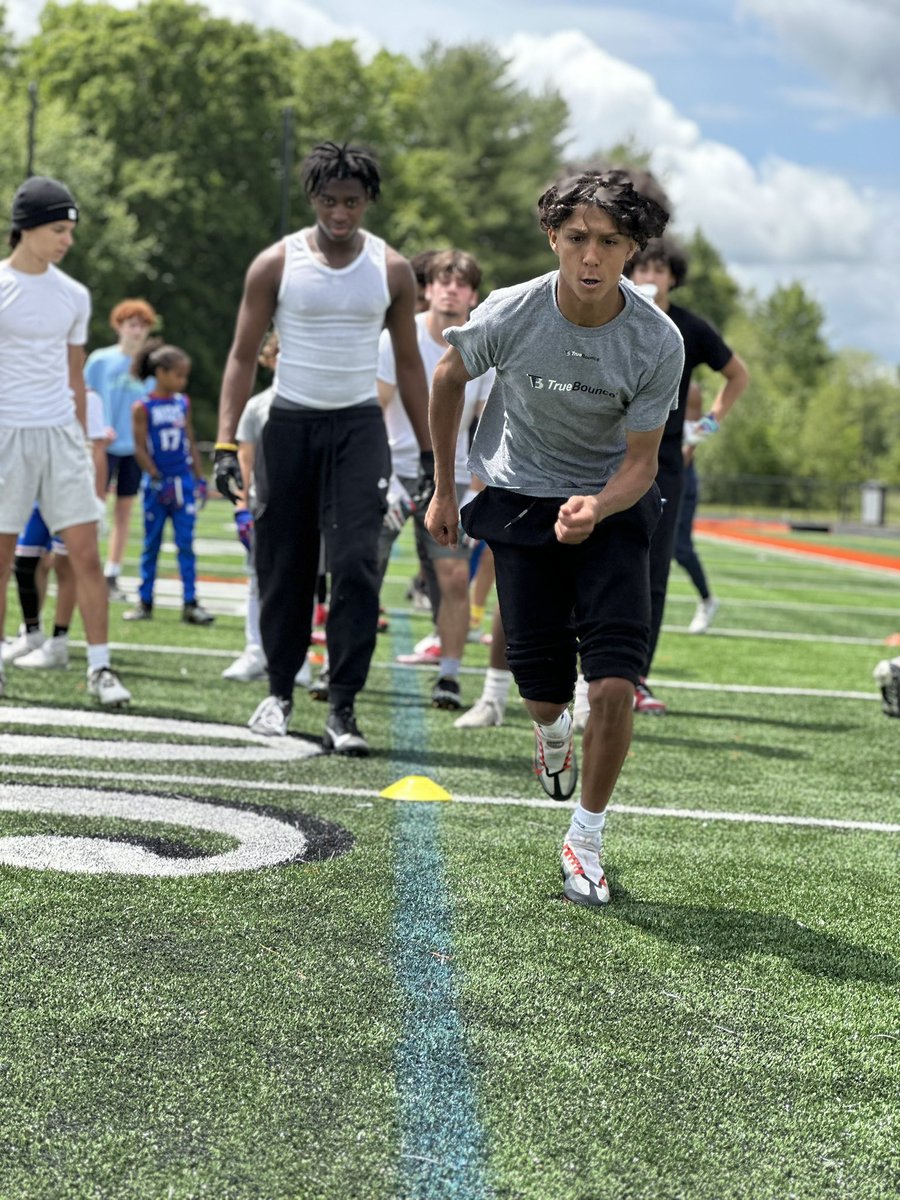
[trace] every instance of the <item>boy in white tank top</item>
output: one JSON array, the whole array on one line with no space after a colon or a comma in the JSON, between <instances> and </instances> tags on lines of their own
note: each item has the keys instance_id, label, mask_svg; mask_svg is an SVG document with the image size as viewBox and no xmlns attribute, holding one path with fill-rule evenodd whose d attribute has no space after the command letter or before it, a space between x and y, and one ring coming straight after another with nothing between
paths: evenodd
<instances>
[{"instance_id":1,"label":"boy in white tank top","mask_svg":"<svg viewBox=\"0 0 900 1200\"><path fill-rule=\"evenodd\" d=\"M317 222L264 249L250 265L222 382L216 450L216 483L223 495L235 501L241 484L234 437L238 419L253 389L256 362L263 336L273 322L280 336L280 353L274 400L257 455L255 529L260 601L260 629L268 666L270 693L248 722L257 733L284 736L292 710L294 679L310 645L312 601L319 561L320 535L324 536L332 586L327 628L330 672L329 709L323 740L326 749L345 755L367 755L370 750L356 723L353 701L365 683L376 639L378 615L378 542L390 474L390 454L375 391L379 332L386 326L393 343L400 395L421 448L422 496L433 486L433 459L427 425L427 387L414 325L416 286L410 265L398 252L361 227L367 207L379 197L380 175L376 159L364 148L327 142L316 146L303 162L303 182Z\"/></svg>"}]
</instances>

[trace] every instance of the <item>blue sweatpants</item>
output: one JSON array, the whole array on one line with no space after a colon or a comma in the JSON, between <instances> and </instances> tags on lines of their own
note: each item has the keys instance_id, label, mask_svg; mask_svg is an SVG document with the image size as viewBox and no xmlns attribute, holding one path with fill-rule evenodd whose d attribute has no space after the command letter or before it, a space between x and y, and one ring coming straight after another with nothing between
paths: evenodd
<instances>
[{"instance_id":1,"label":"blue sweatpants","mask_svg":"<svg viewBox=\"0 0 900 1200\"><path fill-rule=\"evenodd\" d=\"M139 590L140 601L152 607L158 557L160 552L166 520L171 518L176 546L178 567L182 582L184 604L190 604L196 601L196 570L193 540L196 517L193 476L184 474L181 478L184 504L179 507L161 504L157 494L149 487L149 477L145 476L142 486L142 495L144 507L144 541L140 564L141 583Z\"/></svg>"}]
</instances>

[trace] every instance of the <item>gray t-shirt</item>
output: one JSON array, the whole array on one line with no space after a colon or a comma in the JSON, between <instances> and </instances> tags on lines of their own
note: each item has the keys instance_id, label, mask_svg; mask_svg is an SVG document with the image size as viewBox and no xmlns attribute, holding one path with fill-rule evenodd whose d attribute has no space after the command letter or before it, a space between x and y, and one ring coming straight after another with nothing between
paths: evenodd
<instances>
[{"instance_id":1,"label":"gray t-shirt","mask_svg":"<svg viewBox=\"0 0 900 1200\"><path fill-rule=\"evenodd\" d=\"M561 315L556 300L557 271L536 279L494 292L473 311L466 325L444 331L445 339L459 351L469 375L476 376L495 366L497 376L477 429L467 464L471 471L490 485L542 498L597 493L618 468L626 451L626 433L651 431L664 425L669 411L676 407L684 357L683 339L672 321L623 278L619 283L626 306L611 322L596 328L577 327Z\"/></svg>"}]
</instances>

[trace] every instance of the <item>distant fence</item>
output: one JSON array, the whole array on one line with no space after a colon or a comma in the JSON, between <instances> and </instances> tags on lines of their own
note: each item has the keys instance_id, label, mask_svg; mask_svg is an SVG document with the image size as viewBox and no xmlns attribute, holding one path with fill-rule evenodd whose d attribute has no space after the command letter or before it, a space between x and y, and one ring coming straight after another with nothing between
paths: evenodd
<instances>
[{"instance_id":1,"label":"distant fence","mask_svg":"<svg viewBox=\"0 0 900 1200\"><path fill-rule=\"evenodd\" d=\"M735 516L751 518L767 517L796 522L836 523L900 529L900 487L888 487L875 481L841 483L798 477L741 475L727 476L703 475L700 484L700 510L709 512L712 508Z\"/></svg>"}]
</instances>

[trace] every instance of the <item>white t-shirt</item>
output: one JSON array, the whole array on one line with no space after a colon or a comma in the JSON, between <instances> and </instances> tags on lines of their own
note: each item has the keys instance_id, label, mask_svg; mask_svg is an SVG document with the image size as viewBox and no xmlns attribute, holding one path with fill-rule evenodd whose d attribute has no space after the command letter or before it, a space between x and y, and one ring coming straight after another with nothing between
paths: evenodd
<instances>
[{"instance_id":1,"label":"white t-shirt","mask_svg":"<svg viewBox=\"0 0 900 1200\"><path fill-rule=\"evenodd\" d=\"M419 446L399 394L395 393L384 412L394 473L401 478L417 478L419 469ZM470 427L489 396L495 374L493 368L467 383L456 452L455 482L466 487L472 479L467 466ZM427 326L427 312L416 315L418 344L429 386L436 366L448 347L432 338ZM378 380L396 388L396 370L392 344L389 332L384 330L379 341Z\"/></svg>"},{"instance_id":2,"label":"white t-shirt","mask_svg":"<svg viewBox=\"0 0 900 1200\"><path fill-rule=\"evenodd\" d=\"M106 427L103 400L99 393L91 388L86 388L86 435L89 441L100 440L106 441Z\"/></svg>"},{"instance_id":3,"label":"white t-shirt","mask_svg":"<svg viewBox=\"0 0 900 1200\"><path fill-rule=\"evenodd\" d=\"M35 428L67 425L75 418L74 399L69 383L68 346L86 344L91 307L88 289L51 264L42 274L33 275L13 269L6 259L0 262L0 427Z\"/></svg>"}]
</instances>

